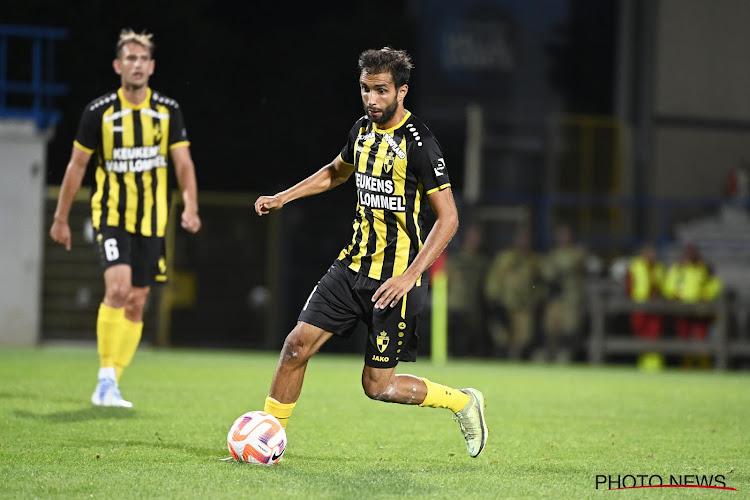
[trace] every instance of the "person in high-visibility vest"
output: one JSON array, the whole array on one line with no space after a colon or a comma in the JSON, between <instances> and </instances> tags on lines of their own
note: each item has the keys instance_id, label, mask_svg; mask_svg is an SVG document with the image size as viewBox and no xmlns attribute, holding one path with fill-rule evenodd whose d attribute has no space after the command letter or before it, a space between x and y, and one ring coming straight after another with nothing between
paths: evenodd
<instances>
[{"instance_id":1,"label":"person in high-visibility vest","mask_svg":"<svg viewBox=\"0 0 750 500\"><path fill-rule=\"evenodd\" d=\"M641 249L639 253L630 260L625 282L626 292L632 301L638 303L643 303L653 299L662 297L662 288L665 276L663 264L656 259L656 251L652 245L646 244ZM631 328L635 336L647 339L654 339L661 336L663 323L663 315L659 313L646 311L633 311L630 316Z\"/></svg>"},{"instance_id":2,"label":"person in high-visibility vest","mask_svg":"<svg viewBox=\"0 0 750 500\"><path fill-rule=\"evenodd\" d=\"M668 269L666 276L663 290L666 298L687 303L696 303L710 301L717 299L722 291L722 282L709 265L703 259L694 245L686 245L684 249L683 258ZM692 338L698 340L705 339L712 318L701 315L679 315L675 320L675 331L679 338Z\"/></svg>"}]
</instances>

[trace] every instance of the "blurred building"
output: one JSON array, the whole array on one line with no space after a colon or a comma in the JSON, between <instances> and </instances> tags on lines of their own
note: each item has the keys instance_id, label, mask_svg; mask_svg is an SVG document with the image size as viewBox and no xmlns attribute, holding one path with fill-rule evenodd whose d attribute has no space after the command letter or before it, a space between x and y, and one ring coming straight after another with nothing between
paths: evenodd
<instances>
[{"instance_id":1,"label":"blurred building","mask_svg":"<svg viewBox=\"0 0 750 500\"><path fill-rule=\"evenodd\" d=\"M23 46L0 43L0 123L3 132L31 127L47 156L28 154L22 162L3 154L2 184L17 185L20 165L35 165L42 174L33 194L11 204L36 222L18 225L15 217L6 217L2 230L8 235L0 253L13 269L31 269L27 275L6 273L11 282L40 283L24 302L39 326L31 337L45 339L71 318L70 301L31 300L57 280L79 305L98 301L94 284L70 284L87 273L69 273L43 247L48 226L41 218L44 188L59 186L82 105L117 84L110 65L115 36L123 24L157 33L155 86L166 89L183 104L201 189L208 193L206 236L190 239L177 231L174 289L166 293L172 307L155 304L153 312L163 319L151 338L181 345L273 346L289 328L318 276L348 239L354 199L351 185L287 208L272 223L257 225L247 201L257 193L277 191L325 164L340 151L350 126L362 111L356 84L356 56L365 48L390 45L409 50L416 60L407 105L433 130L443 145L463 224L481 225L488 254L508 244L518 227L529 226L541 250L550 249L554 226L568 224L586 247L606 261L625 255L641 240L655 241L663 255L673 255L685 240L693 242L713 263L731 295L735 328L748 330L750 249L743 164L750 159L750 102L745 95L750 85L750 47L746 42L750 3L731 0L418 0L389 2L390 21L377 29L362 29L361 20L368 6L333 1L289 12L284 6L221 5L199 0L171 16L154 15L148 25L131 13L156 6L137 0L133 4L112 6L112 14L96 26L53 1L47 10L24 4L4 14L6 26L43 25L65 30L41 66L30 61L50 45L37 45L31 36ZM17 126L9 107L36 110L36 95L56 119ZM25 94L12 82L37 80L37 66L55 77ZM10 332L14 296L2 299L2 332ZM38 253L17 251L9 242L24 239ZM59 88L51 84L66 84L65 93L39 91ZM193 36L185 38L182 26L193 26ZM83 255L78 266L97 265ZM221 318L212 332L211 318Z\"/></svg>"}]
</instances>

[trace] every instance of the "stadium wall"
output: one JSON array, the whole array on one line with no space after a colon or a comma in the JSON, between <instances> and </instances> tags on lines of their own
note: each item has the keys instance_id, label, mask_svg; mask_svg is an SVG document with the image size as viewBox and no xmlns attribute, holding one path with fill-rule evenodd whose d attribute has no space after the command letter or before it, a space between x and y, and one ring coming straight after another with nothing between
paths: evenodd
<instances>
[{"instance_id":1,"label":"stadium wall","mask_svg":"<svg viewBox=\"0 0 750 500\"><path fill-rule=\"evenodd\" d=\"M34 120L0 120L0 227L3 243L0 247L0 261L2 265L2 285L0 289L0 344L13 345L30 345L36 343L39 335L41 286L42 246L44 233L42 212L44 202L46 145L52 133L51 129L39 131Z\"/></svg>"},{"instance_id":2,"label":"stadium wall","mask_svg":"<svg viewBox=\"0 0 750 500\"><path fill-rule=\"evenodd\" d=\"M646 191L651 196L665 196L700 197L721 195L727 174L750 158L750 101L747 90L750 86L750 68L747 63L750 53L746 27L750 21L750 3L727 0L706 1L696 0L660 0L655 6L654 66L653 77L653 167L646 177L650 190Z\"/></svg>"}]
</instances>

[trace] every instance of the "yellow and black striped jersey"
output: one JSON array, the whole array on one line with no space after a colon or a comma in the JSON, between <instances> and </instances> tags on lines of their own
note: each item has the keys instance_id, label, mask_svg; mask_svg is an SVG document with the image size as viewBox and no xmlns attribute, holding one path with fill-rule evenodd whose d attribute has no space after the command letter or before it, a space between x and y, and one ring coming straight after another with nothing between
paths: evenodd
<instances>
[{"instance_id":1,"label":"yellow and black striped jersey","mask_svg":"<svg viewBox=\"0 0 750 500\"><path fill-rule=\"evenodd\" d=\"M353 270L379 281L403 274L422 247L425 238L424 215L428 201L425 195L451 186L441 147L430 130L418 119L408 111L403 120L391 129L381 129L365 116L359 119L350 131L347 143L340 154L341 161L354 166L357 195L357 204L353 227L354 233L351 243L342 250L338 257Z\"/></svg>"},{"instance_id":2,"label":"yellow and black striped jersey","mask_svg":"<svg viewBox=\"0 0 750 500\"><path fill-rule=\"evenodd\" d=\"M181 111L176 101L148 88L147 99L137 106L127 101L120 89L91 101L83 111L74 143L75 147L96 155L97 161L95 184L91 201L93 226L98 229L103 226L120 227L131 233L146 236L164 236L167 223L170 193L168 176L169 150L177 146L189 145Z\"/></svg>"}]
</instances>

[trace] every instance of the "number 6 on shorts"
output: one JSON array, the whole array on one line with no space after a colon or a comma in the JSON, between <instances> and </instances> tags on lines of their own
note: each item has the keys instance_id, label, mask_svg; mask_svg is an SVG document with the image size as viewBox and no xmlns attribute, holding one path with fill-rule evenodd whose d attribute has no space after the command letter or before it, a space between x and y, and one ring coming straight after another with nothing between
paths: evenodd
<instances>
[{"instance_id":1,"label":"number 6 on shorts","mask_svg":"<svg viewBox=\"0 0 750 500\"><path fill-rule=\"evenodd\" d=\"M117 246L117 240L114 238L109 238L103 242L103 246L105 253L106 259L109 261L114 261L118 259L120 254L119 255L119 250Z\"/></svg>"}]
</instances>

